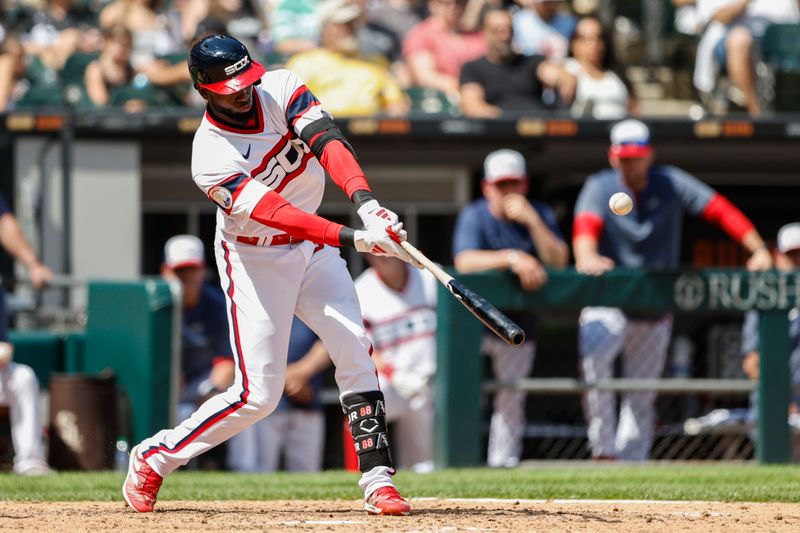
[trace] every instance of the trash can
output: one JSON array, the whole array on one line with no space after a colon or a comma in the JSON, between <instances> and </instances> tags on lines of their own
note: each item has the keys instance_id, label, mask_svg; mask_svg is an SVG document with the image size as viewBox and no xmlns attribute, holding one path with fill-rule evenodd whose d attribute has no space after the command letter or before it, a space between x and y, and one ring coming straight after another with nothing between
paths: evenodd
<instances>
[{"instance_id":1,"label":"trash can","mask_svg":"<svg viewBox=\"0 0 800 533\"><path fill-rule=\"evenodd\" d=\"M116 378L111 372L98 375L72 374L55 374L50 377L50 413L49 426L50 430L49 463L53 468L60 470L101 470L114 468L115 441L117 434Z\"/></svg>"}]
</instances>

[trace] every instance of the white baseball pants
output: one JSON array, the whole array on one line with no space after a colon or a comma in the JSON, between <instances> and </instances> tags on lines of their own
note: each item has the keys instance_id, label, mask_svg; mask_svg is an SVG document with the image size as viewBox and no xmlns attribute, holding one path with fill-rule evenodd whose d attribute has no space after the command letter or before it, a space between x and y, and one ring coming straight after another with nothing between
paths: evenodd
<instances>
[{"instance_id":1,"label":"white baseball pants","mask_svg":"<svg viewBox=\"0 0 800 533\"><path fill-rule=\"evenodd\" d=\"M139 450L149 465L159 474L164 476L270 414L275 409L283 392L290 328L295 314L313 330L325 345L336 368L335 377L341 395L378 390L377 377L352 280L338 249L328 246L320 247L308 241L292 246L255 246L228 242L217 235L215 248L217 265L228 305L230 336L236 367L235 383L226 391L208 400L189 418L174 428L161 431L141 444ZM378 467L362 475L359 485L368 494L380 487L392 485L389 467Z\"/></svg>"},{"instance_id":2,"label":"white baseball pants","mask_svg":"<svg viewBox=\"0 0 800 533\"><path fill-rule=\"evenodd\" d=\"M234 436L228 443L228 467L235 471L246 472L273 472L279 469L282 457L285 470L292 472L316 472L321 470L323 458L325 422L322 410L285 408L277 410L265 418Z\"/></svg>"},{"instance_id":3,"label":"white baseball pants","mask_svg":"<svg viewBox=\"0 0 800 533\"><path fill-rule=\"evenodd\" d=\"M582 310L579 320L579 348L581 369L585 380L590 383L612 378L615 358L622 352L624 378L655 379L661 377L664 366L672 328L673 317L667 316L657 321L637 320L628 320L620 309L613 308L589 307ZM648 459L653 438L653 428L655 421L655 392L629 392L622 394L618 418L615 392L592 389L584 395L584 408L588 423L588 437L593 456L613 457L624 460L638 461Z\"/></svg>"},{"instance_id":4,"label":"white baseball pants","mask_svg":"<svg viewBox=\"0 0 800 533\"><path fill-rule=\"evenodd\" d=\"M522 391L503 389L495 394L493 412L491 419L488 447L488 465L492 467L512 467L517 465L520 460L526 426L525 405L526 393ZM482 344L482 352L490 356L495 377L498 381L511 381L528 376L532 369L536 350L536 343L530 340L519 346L510 346L491 334L485 334Z\"/></svg>"},{"instance_id":5,"label":"white baseball pants","mask_svg":"<svg viewBox=\"0 0 800 533\"><path fill-rule=\"evenodd\" d=\"M39 385L35 374L31 367L17 363L11 362L0 369L0 404L9 406L12 442L15 450L14 464L13 468L16 473L24 473L29 470L47 467L42 442L42 425L40 417L40 408Z\"/></svg>"},{"instance_id":6,"label":"white baseball pants","mask_svg":"<svg viewBox=\"0 0 800 533\"><path fill-rule=\"evenodd\" d=\"M391 381L381 375L379 377L386 404L386 421L395 424L391 435L393 442L397 445L397 449L391 450L400 468L423 472L429 471L433 465L433 438L434 416L433 389L431 385L427 385L411 397L404 397L392 386Z\"/></svg>"}]
</instances>

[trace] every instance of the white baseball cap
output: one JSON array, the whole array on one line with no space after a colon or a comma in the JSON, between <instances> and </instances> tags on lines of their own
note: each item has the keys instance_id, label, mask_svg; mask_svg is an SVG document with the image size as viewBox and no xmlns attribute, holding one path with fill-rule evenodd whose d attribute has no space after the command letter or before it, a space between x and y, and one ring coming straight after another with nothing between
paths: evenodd
<instances>
[{"instance_id":1,"label":"white baseball cap","mask_svg":"<svg viewBox=\"0 0 800 533\"><path fill-rule=\"evenodd\" d=\"M526 168L525 158L519 152L509 149L502 149L490 153L486 158L484 164L484 180L489 183L495 183L510 180L525 180L528 178Z\"/></svg>"},{"instance_id":2,"label":"white baseball cap","mask_svg":"<svg viewBox=\"0 0 800 533\"><path fill-rule=\"evenodd\" d=\"M362 15L362 9L360 5L353 0L325 0L319 4L317 14L322 25L324 25L329 22L341 24L345 24L358 18Z\"/></svg>"},{"instance_id":3,"label":"white baseball cap","mask_svg":"<svg viewBox=\"0 0 800 533\"><path fill-rule=\"evenodd\" d=\"M195 266L205 266L204 247L202 241L197 237L190 235L178 235L169 239L165 245L164 254L166 266L173 269Z\"/></svg>"},{"instance_id":4,"label":"white baseball cap","mask_svg":"<svg viewBox=\"0 0 800 533\"><path fill-rule=\"evenodd\" d=\"M618 123L611 129L611 154L619 158L639 158L646 157L652 153L652 148L650 145L650 132L647 126L640 121L634 119L630 119Z\"/></svg>"},{"instance_id":5,"label":"white baseball cap","mask_svg":"<svg viewBox=\"0 0 800 533\"><path fill-rule=\"evenodd\" d=\"M785 225L779 229L777 240L778 250L782 253L800 249L800 223L795 222Z\"/></svg>"}]
</instances>

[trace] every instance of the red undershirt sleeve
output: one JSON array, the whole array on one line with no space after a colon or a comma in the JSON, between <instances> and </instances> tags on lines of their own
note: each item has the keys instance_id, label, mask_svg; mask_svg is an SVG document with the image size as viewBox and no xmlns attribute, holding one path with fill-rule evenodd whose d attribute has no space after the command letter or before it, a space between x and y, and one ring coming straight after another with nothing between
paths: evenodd
<instances>
[{"instance_id":1,"label":"red undershirt sleeve","mask_svg":"<svg viewBox=\"0 0 800 533\"><path fill-rule=\"evenodd\" d=\"M294 237L332 246L341 246L340 233L345 226L316 215L305 212L295 207L279 194L274 191L269 191L260 199L251 213L250 218L262 224L282 231Z\"/></svg>"},{"instance_id":2,"label":"red undershirt sleeve","mask_svg":"<svg viewBox=\"0 0 800 533\"><path fill-rule=\"evenodd\" d=\"M594 213L588 212L583 212L578 214L575 218L573 226L573 239L574 239L580 236L589 236L599 241L602 231L604 223L601 217Z\"/></svg>"},{"instance_id":3,"label":"red undershirt sleeve","mask_svg":"<svg viewBox=\"0 0 800 533\"><path fill-rule=\"evenodd\" d=\"M744 237L754 226L750 220L736 207L726 198L718 193L715 193L703 210L701 215L704 220L714 223L721 227L724 231L734 239L741 243Z\"/></svg>"},{"instance_id":4,"label":"red undershirt sleeve","mask_svg":"<svg viewBox=\"0 0 800 533\"><path fill-rule=\"evenodd\" d=\"M348 198L351 198L353 193L358 190L364 190L371 191L363 171L352 153L339 140L332 140L324 146L320 160L323 167L330 175L332 179L346 194ZM311 138L312 145L315 138Z\"/></svg>"}]
</instances>

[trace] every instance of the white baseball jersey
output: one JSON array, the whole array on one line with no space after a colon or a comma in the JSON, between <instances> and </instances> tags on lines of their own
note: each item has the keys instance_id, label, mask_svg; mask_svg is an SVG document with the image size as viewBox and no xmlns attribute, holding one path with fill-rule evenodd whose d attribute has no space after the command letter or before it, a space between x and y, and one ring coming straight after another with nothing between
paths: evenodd
<instances>
[{"instance_id":1,"label":"white baseball jersey","mask_svg":"<svg viewBox=\"0 0 800 533\"><path fill-rule=\"evenodd\" d=\"M273 190L302 212L315 213L323 196L325 173L319 161L299 137L304 128L325 116L317 100L292 72L281 70L267 73L253 89L255 112L245 127L236 128L221 123L207 111L194 138L191 173L196 184L219 207L214 250L219 275L226 298L232 349L237 370L233 386L206 401L187 419L174 428L161 431L141 443L137 449L147 463L162 477L270 414L275 409L283 392L290 332L294 315L304 321L323 341L337 370L335 378L342 396L380 389L351 276L337 248L307 241L273 240L282 231L250 219L262 198ZM392 486L390 466L377 466L362 474L359 484L367 496L382 486Z\"/></svg>"},{"instance_id":2,"label":"white baseball jersey","mask_svg":"<svg viewBox=\"0 0 800 533\"><path fill-rule=\"evenodd\" d=\"M192 177L199 188L221 208L217 213L217 224L227 241L232 236L265 237L283 233L250 219L251 213L262 196L270 190L275 191L300 210L314 214L322 201L325 181L325 172L318 160L299 136L307 125L323 117L324 113L318 101L295 74L287 70L276 70L265 74L261 79L262 83L253 87L254 105L257 111L255 124L245 129L231 127L217 121L207 111L194 137L192 156Z\"/></svg>"},{"instance_id":3,"label":"white baseball jersey","mask_svg":"<svg viewBox=\"0 0 800 533\"><path fill-rule=\"evenodd\" d=\"M403 370L422 376L431 376L435 373L436 333L436 279L429 273L406 265L409 277L405 291L397 292L388 287L382 282L374 269L368 269L356 279L355 286L368 335L383 361L388 364L395 370Z\"/></svg>"}]
</instances>

